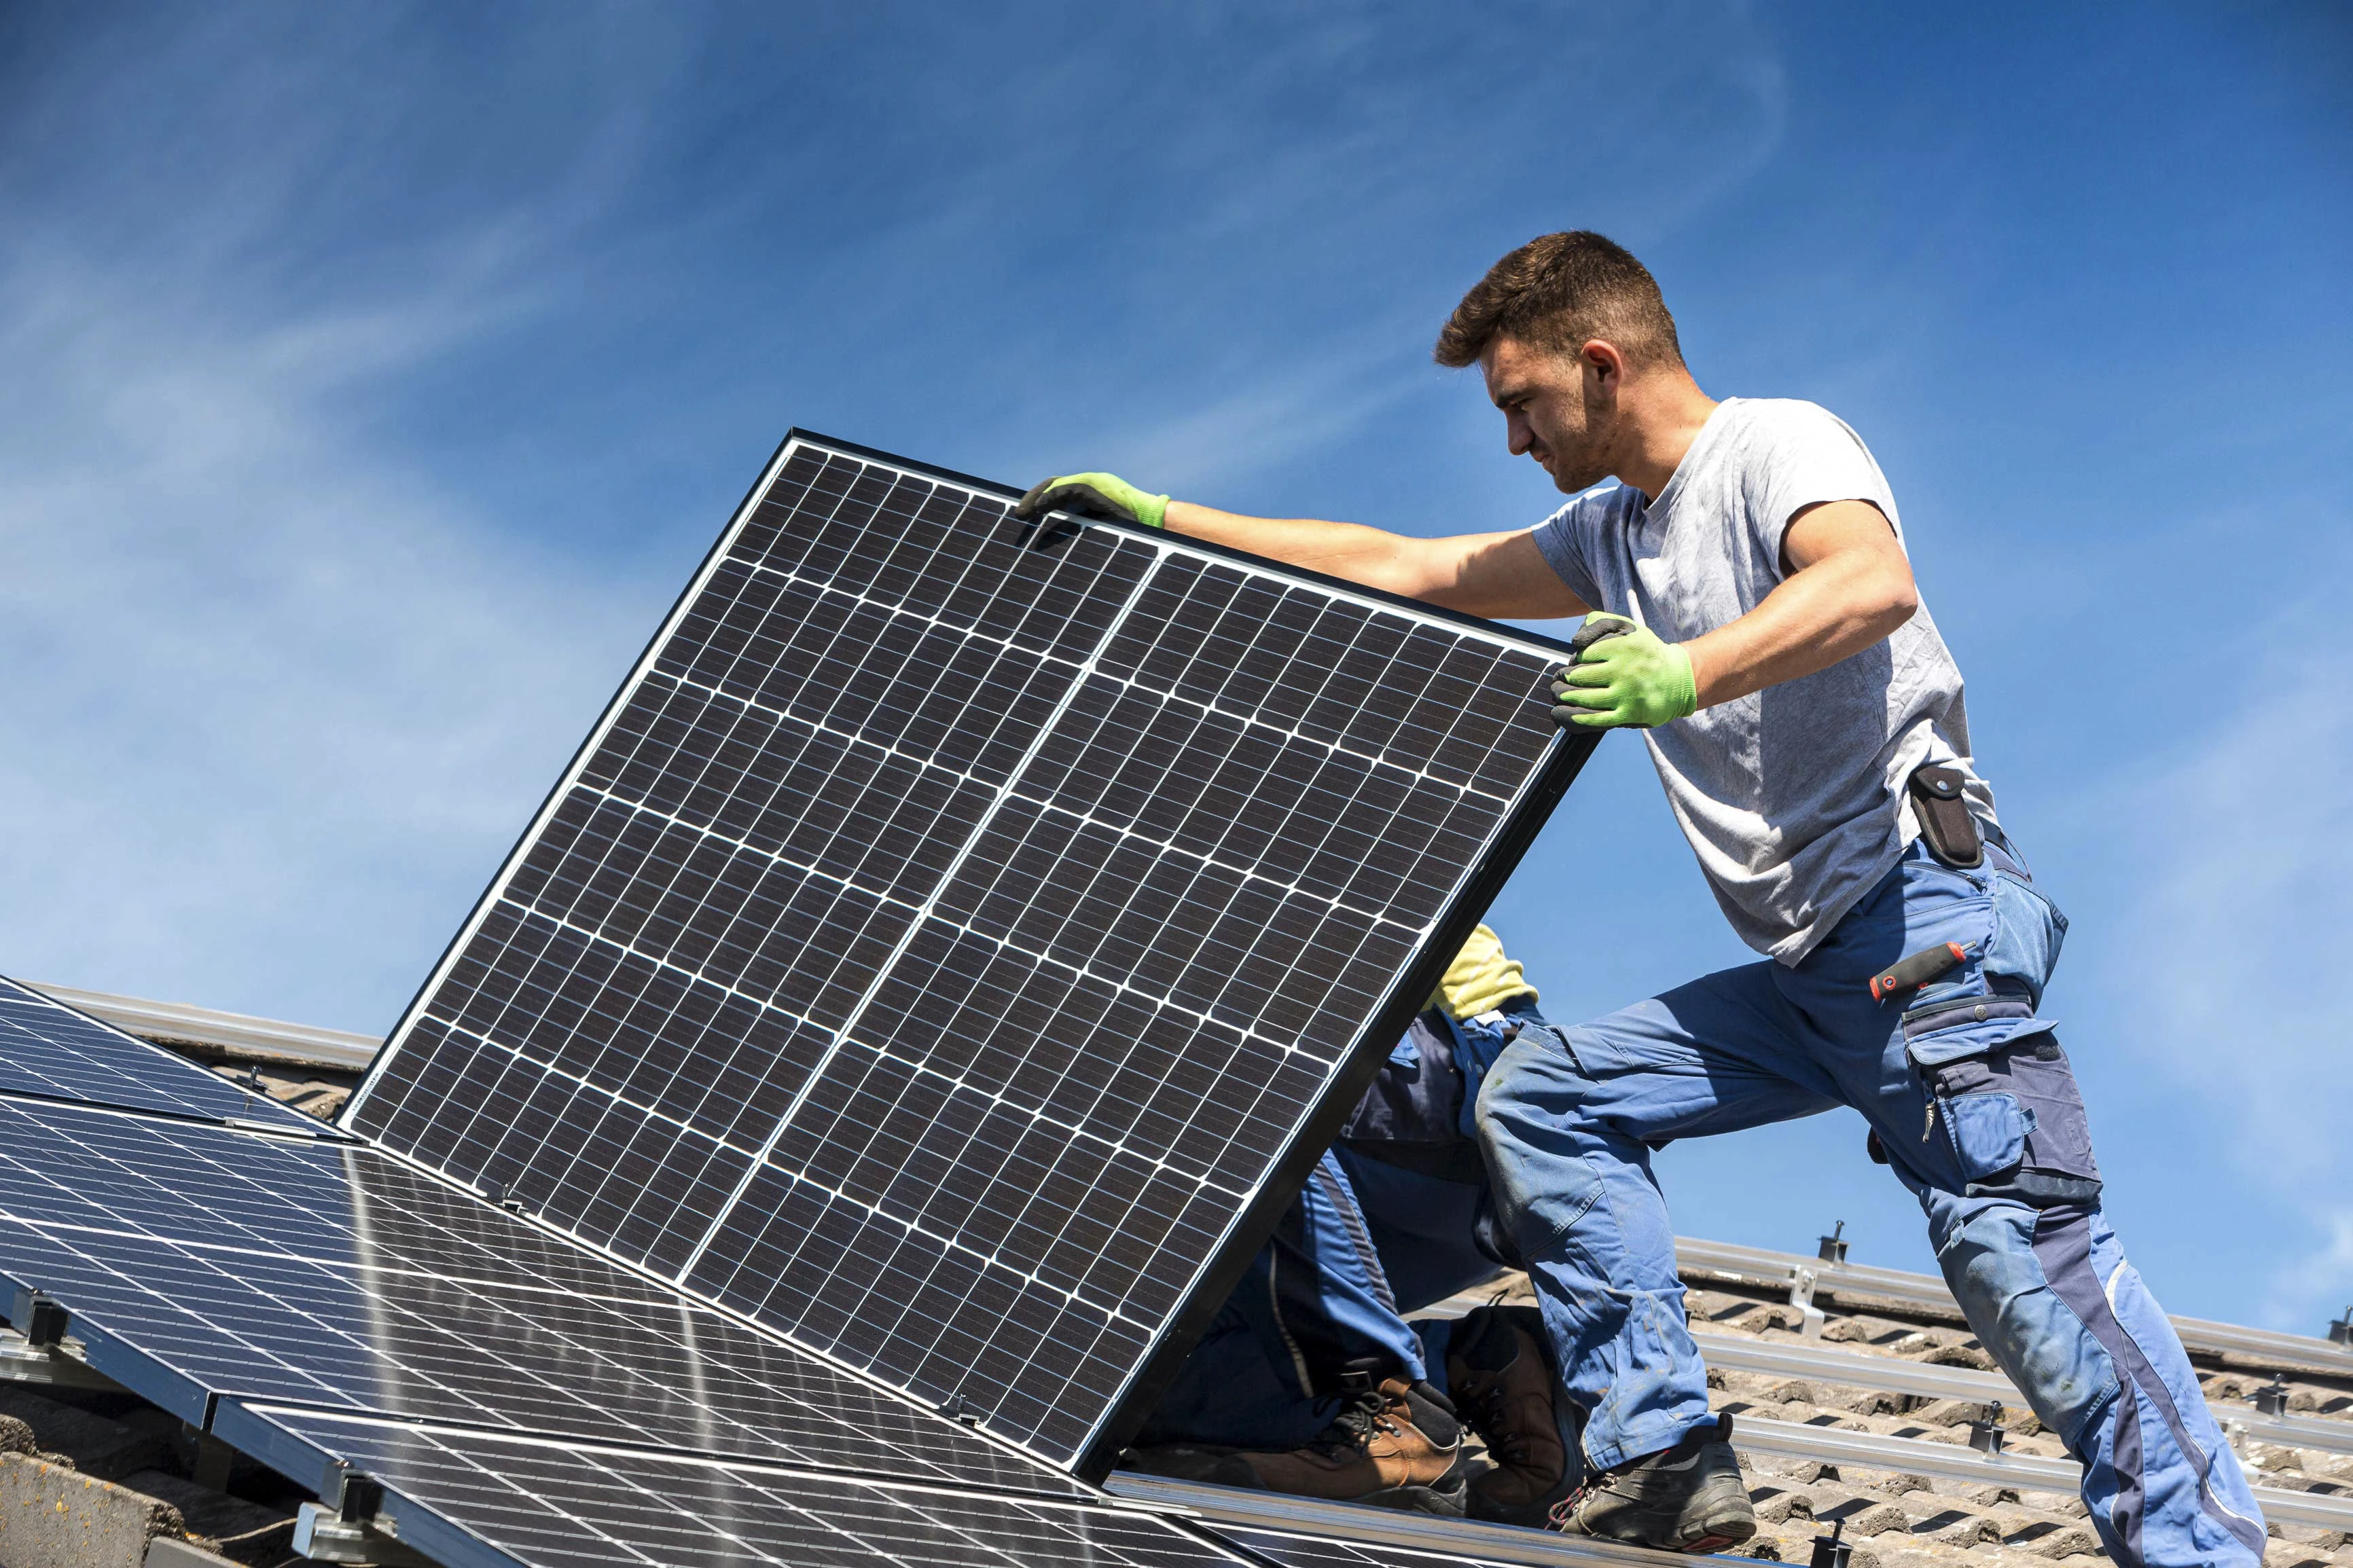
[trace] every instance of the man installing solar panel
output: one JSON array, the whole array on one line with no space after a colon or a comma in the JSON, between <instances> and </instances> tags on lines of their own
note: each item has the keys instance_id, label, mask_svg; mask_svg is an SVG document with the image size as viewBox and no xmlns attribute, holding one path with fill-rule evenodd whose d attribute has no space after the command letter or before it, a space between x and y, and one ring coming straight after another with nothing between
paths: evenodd
<instances>
[{"instance_id":1,"label":"man installing solar panel","mask_svg":"<svg viewBox=\"0 0 2353 1568\"><path fill-rule=\"evenodd\" d=\"M1483 1306L1459 1321L1409 1324L1402 1316L1495 1279L1511 1257L1497 1234L1472 1111L1487 1067L1523 1032L1545 1028L1536 994L1490 928L1480 925L1452 963L1440 986L1229 1299L1123 1462L1128 1467L1198 1480L1539 1526L1574 1480L1572 1405L1559 1400L1535 1309ZM1491 1468L1474 1474L1461 1439L1464 1422L1484 1443Z\"/></svg>"},{"instance_id":2,"label":"man installing solar panel","mask_svg":"<svg viewBox=\"0 0 2353 1568\"><path fill-rule=\"evenodd\" d=\"M1704 1367L1684 1321L1670 1226L1647 1146L1853 1106L1871 1125L1871 1150L1921 1202L1944 1275L1981 1342L2083 1466L2082 1495L2109 1555L2120 1566L2257 1563L2265 1527L2173 1331L2107 1226L2078 1086L2040 1004L2066 927L2002 827L1971 755L1959 671L1918 595L1888 482L1856 433L1820 406L1790 399L1710 399L1693 380L1654 279L1630 254L1599 235L1548 234L1503 258L1464 298L1438 338L1440 363L1480 367L1514 453L1531 456L1572 500L1535 530L1420 540L1341 522L1250 518L1146 493L1106 473L1055 477L1023 499L1024 515L1058 507L1120 515L1475 615L1506 618L1588 617L1555 691L1561 724L1639 730L1721 909L1764 961L1714 974L1603 1018L1563 1030L1523 1030L1487 1072L1475 1122L1504 1230L1529 1268L1567 1399L1580 1411L1588 1478L1550 1513L1556 1528L1682 1551L1710 1551L1747 1539L1755 1525L1724 1419L1709 1413Z\"/></svg>"}]
</instances>

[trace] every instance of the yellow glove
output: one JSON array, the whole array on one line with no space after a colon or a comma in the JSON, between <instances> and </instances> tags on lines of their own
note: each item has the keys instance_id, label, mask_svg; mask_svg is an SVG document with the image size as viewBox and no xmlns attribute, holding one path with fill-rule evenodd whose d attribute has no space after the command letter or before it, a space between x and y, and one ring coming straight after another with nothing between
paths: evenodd
<instances>
[{"instance_id":1,"label":"yellow glove","mask_svg":"<svg viewBox=\"0 0 2353 1568\"><path fill-rule=\"evenodd\" d=\"M1506 1002L1521 995L1536 1000L1537 989L1525 981L1521 963L1508 957L1496 933L1483 923L1478 925L1457 955L1426 1005L1442 1008L1457 1020L1466 1020L1500 1008Z\"/></svg>"}]
</instances>

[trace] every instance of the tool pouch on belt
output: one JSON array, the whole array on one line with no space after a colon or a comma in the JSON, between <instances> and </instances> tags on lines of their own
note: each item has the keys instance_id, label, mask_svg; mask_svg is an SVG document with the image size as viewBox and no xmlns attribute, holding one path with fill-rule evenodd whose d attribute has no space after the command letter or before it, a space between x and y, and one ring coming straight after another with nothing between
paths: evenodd
<instances>
[{"instance_id":1,"label":"tool pouch on belt","mask_svg":"<svg viewBox=\"0 0 2353 1568\"><path fill-rule=\"evenodd\" d=\"M1929 763L1914 770L1907 784L1923 837L1938 860L1956 868L1973 869L1982 864L1984 857L1981 837L1964 794L1965 775L1958 769Z\"/></svg>"}]
</instances>

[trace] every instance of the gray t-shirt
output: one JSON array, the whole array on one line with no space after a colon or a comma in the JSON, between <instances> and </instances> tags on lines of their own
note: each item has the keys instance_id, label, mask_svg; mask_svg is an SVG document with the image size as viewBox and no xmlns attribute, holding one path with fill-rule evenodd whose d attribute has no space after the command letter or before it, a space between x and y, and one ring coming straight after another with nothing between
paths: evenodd
<instances>
[{"instance_id":1,"label":"gray t-shirt","mask_svg":"<svg viewBox=\"0 0 2353 1568\"><path fill-rule=\"evenodd\" d=\"M1796 964L1883 875L1919 831L1904 784L1923 761L1938 761L1969 773L1968 793L1978 815L1992 820L1992 796L1971 767L1961 677L1925 605L1887 640L1826 668L1644 732L1673 810L1725 912L1744 942L1784 963ZM1729 399L1718 405L1655 503L1630 486L1582 493L1533 531L1536 544L1570 589L1588 605L1631 617L1668 641L1687 641L1753 610L1784 578L1781 546L1791 515L1812 503L1857 499L1875 504L1903 540L1900 519L1886 480L1859 436L1824 408L1799 400Z\"/></svg>"}]
</instances>

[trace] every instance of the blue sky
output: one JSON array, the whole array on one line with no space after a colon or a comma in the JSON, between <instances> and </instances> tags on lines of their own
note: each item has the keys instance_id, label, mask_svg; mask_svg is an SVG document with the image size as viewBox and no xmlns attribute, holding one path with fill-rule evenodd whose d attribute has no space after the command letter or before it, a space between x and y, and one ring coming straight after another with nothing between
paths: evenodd
<instances>
[{"instance_id":1,"label":"blue sky","mask_svg":"<svg viewBox=\"0 0 2353 1568\"><path fill-rule=\"evenodd\" d=\"M1540 231L1598 227L1651 263L1709 392L1817 398L1861 429L1894 482L1926 595L1966 673L1979 762L2074 931L2050 1002L2085 1083L2120 1230L2173 1310L2314 1331L2353 1295L2353 1009L2341 981L2353 882L2353 537L2346 496L2353 216L2353 25L2337 6L1897 8L1726 5L1311 7L1165 6L9 7L0 13L0 720L2 973L366 1029L388 1027L783 430L793 423L1016 482L1084 465L1233 510L1341 516L1424 533L1532 524L1554 503L1541 471L1509 458L1475 382L1429 363L1436 325L1494 256ZM1724 929L1637 745L1609 742L1495 911L1564 1019L1597 1013L1746 954ZM1660 1168L1685 1232L1799 1248L1842 1217L1863 1260L1925 1268L1918 1216L1843 1114L1664 1152Z\"/></svg>"}]
</instances>

